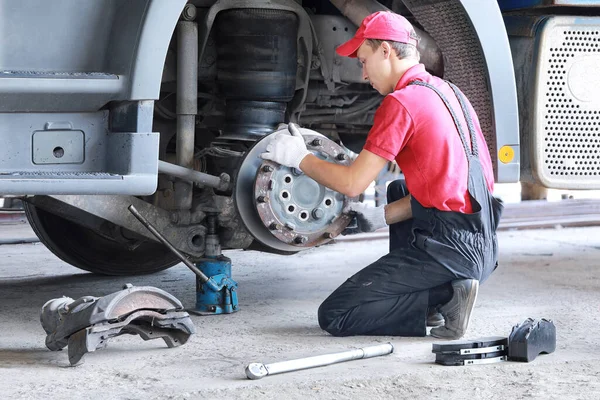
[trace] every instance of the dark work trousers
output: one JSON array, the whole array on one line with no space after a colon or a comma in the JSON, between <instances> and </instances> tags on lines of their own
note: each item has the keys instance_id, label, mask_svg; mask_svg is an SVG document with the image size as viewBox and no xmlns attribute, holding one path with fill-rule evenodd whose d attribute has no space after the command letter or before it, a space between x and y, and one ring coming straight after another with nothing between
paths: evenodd
<instances>
[{"instance_id":1,"label":"dark work trousers","mask_svg":"<svg viewBox=\"0 0 600 400\"><path fill-rule=\"evenodd\" d=\"M318 316L320 327L335 336L366 335L425 336L429 290L443 284L462 279L475 279L484 282L497 266L497 245L496 230L503 207L489 192L483 171L479 161L475 131L462 94L452 85L468 125L470 144L449 103L442 93L435 88L423 82L411 82L426 89L436 91L454 118L469 163L468 188L473 210L472 214L444 211L424 207L412 197L411 202L413 219L390 225L390 253L360 271L351 277L330 295L319 307ZM408 195L405 184L397 180L388 187L388 201L394 201Z\"/></svg>"}]
</instances>

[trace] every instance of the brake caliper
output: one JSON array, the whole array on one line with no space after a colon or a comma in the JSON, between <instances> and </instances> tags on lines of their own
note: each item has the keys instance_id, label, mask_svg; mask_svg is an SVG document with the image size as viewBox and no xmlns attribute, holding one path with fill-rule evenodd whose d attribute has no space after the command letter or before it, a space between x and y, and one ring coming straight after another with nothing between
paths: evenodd
<instances>
[{"instance_id":1,"label":"brake caliper","mask_svg":"<svg viewBox=\"0 0 600 400\"><path fill-rule=\"evenodd\" d=\"M190 336L195 332L195 328L187 312L183 311L183 307L180 301L169 293L154 287L137 287L127 284L123 290L101 297L85 296L75 300L65 297L50 300L43 305L40 317L42 325L47 334L46 345L51 351L59 351L68 345L68 356L71 365L77 365L86 353L105 348L109 339L124 334L137 334L144 340L162 338L169 348L185 344Z\"/></svg>"}]
</instances>

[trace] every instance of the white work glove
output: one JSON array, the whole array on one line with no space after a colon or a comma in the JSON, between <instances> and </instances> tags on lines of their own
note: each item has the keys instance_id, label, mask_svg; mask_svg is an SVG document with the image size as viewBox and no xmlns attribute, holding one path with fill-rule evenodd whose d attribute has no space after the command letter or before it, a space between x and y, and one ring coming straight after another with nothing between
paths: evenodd
<instances>
[{"instance_id":1,"label":"white work glove","mask_svg":"<svg viewBox=\"0 0 600 400\"><path fill-rule=\"evenodd\" d=\"M273 134L266 148L266 151L260 155L262 159L269 160L288 167L300 169L300 164L306 155L310 154L307 148L302 135L296 124L291 123L287 126L289 133L284 131Z\"/></svg>"},{"instance_id":2,"label":"white work glove","mask_svg":"<svg viewBox=\"0 0 600 400\"><path fill-rule=\"evenodd\" d=\"M372 207L360 202L354 202L349 204L344 208L343 212L347 214L355 214L358 225L356 229L352 229L352 233L356 233L373 232L379 229L387 226L385 218L385 210L384 205L375 207Z\"/></svg>"}]
</instances>

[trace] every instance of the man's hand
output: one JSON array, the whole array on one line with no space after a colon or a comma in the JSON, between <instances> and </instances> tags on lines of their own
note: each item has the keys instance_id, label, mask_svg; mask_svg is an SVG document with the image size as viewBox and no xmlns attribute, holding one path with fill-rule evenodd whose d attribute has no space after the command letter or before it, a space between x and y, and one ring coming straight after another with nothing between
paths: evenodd
<instances>
[{"instance_id":1,"label":"man's hand","mask_svg":"<svg viewBox=\"0 0 600 400\"><path fill-rule=\"evenodd\" d=\"M303 137L298 128L295 124L291 123L287 127L290 134L286 132L280 132L275 134L269 139L270 141L266 148L266 152L261 154L261 159L270 160L288 167L300 169L300 164L306 155L310 154L306 147Z\"/></svg>"},{"instance_id":2,"label":"man's hand","mask_svg":"<svg viewBox=\"0 0 600 400\"><path fill-rule=\"evenodd\" d=\"M343 211L345 213L355 214L358 226L357 229L353 229L353 233L373 232L379 229L387 226L385 215L385 206L371 207L363 203L357 202L353 202L346 206Z\"/></svg>"}]
</instances>

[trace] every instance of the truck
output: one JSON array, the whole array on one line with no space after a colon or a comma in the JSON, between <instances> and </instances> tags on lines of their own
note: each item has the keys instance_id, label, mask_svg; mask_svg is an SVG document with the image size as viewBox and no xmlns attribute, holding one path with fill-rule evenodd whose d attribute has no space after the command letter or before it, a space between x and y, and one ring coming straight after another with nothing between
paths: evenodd
<instances>
[{"instance_id":1,"label":"truck","mask_svg":"<svg viewBox=\"0 0 600 400\"><path fill-rule=\"evenodd\" d=\"M192 260L204 257L209 219L223 249L243 249L290 254L325 243L336 237L349 222L342 210L348 199L308 179L299 171L267 164L258 157L265 138L289 122L299 124L312 152L333 162L348 163L362 147L382 97L364 81L358 62L337 55L334 48L352 37L362 19L374 11L387 10L404 15L418 30L421 61L429 72L456 84L467 95L477 112L493 160L496 182L529 182L557 189L596 189L600 187L600 79L596 71L600 63L600 1L582 0L129 0L0 0L0 143L0 194L23 199L26 217L43 244L59 258L80 269L100 274L121 275L152 273L176 265L180 260L131 215L127 208L133 204L173 246Z\"/></svg>"}]
</instances>

